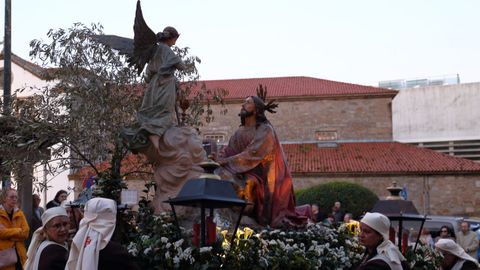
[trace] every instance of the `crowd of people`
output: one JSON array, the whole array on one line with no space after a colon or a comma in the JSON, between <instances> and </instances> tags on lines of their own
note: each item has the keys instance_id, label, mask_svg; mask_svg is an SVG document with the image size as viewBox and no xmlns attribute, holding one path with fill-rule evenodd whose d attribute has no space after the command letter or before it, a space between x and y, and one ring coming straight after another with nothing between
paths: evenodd
<instances>
[{"instance_id":1,"label":"crowd of people","mask_svg":"<svg viewBox=\"0 0 480 270\"><path fill-rule=\"evenodd\" d=\"M435 248L440 249L442 254L447 255L445 261L449 261L453 267L446 269L477 269L479 257L478 256L479 242L477 234L471 230L468 222L464 221L460 223L460 231L456 232L455 236L449 227L445 225L440 228L439 235L433 239L427 229L423 231L419 241L430 246L434 246ZM453 266L459 264L463 262L465 266L462 268L454 268ZM453 257L456 257L455 261Z\"/></svg>"},{"instance_id":2,"label":"crowd of people","mask_svg":"<svg viewBox=\"0 0 480 270\"><path fill-rule=\"evenodd\" d=\"M391 231L390 222L387 217L379 213L366 213L360 221L353 220L352 214L342 208L341 202L336 201L328 213L317 204L311 204L312 215L311 222L320 223L326 226L339 225L344 225L350 232L358 237L360 243L366 248L366 252L359 269L363 270L368 269L409 269L402 254L395 244L389 240ZM443 258L441 268L442 270L465 269L479 269L477 253L479 246L479 241L476 233L470 230L468 222L461 222L460 230L453 236L452 230L447 226L442 226L437 237L433 238L428 229L424 227L421 232L419 239L421 243L439 252Z\"/></svg>"},{"instance_id":3,"label":"crowd of people","mask_svg":"<svg viewBox=\"0 0 480 270\"><path fill-rule=\"evenodd\" d=\"M395 270L409 269L409 266L405 258L395 244L389 240L390 227L390 222L387 217L379 213L366 213L360 221L359 243L367 249L358 270L390 269ZM466 253L471 249L478 249L478 240L475 244L471 244L456 243L448 234L444 233L443 236L436 238L433 247L442 255L441 270L479 270L479 265L476 258ZM468 234L468 225L465 229L466 222L462 222L462 230L457 235ZM425 237L426 233L421 233L428 242L428 237Z\"/></svg>"},{"instance_id":4,"label":"crowd of people","mask_svg":"<svg viewBox=\"0 0 480 270\"><path fill-rule=\"evenodd\" d=\"M340 201L336 201L332 207L330 212L326 212L317 204L312 204L311 207L312 213L312 217L310 221L314 223L320 223L326 226L331 226L335 224L345 224L348 230L350 230L353 234L358 235L360 231L360 225L358 221L353 219L352 213L347 212L343 209Z\"/></svg>"},{"instance_id":5,"label":"crowd of people","mask_svg":"<svg viewBox=\"0 0 480 270\"><path fill-rule=\"evenodd\" d=\"M0 270L49 270L64 269L69 270L92 269L139 269L134 260L123 246L116 242L113 238L116 221L117 205L114 200L103 198L92 198L85 204L83 216L78 216L74 210L63 203L67 197L62 198L63 191L58 193L54 200L59 205L51 204L45 211L39 206L40 198L37 194L33 196L33 211L30 225L21 209L18 208L18 197L16 189L6 188L0 193ZM78 227L71 238L72 217L77 220ZM27 251L25 243L29 236L32 229L31 240Z\"/></svg>"},{"instance_id":6,"label":"crowd of people","mask_svg":"<svg viewBox=\"0 0 480 270\"><path fill-rule=\"evenodd\" d=\"M69 270L92 269L139 269L134 260L124 247L113 239L116 221L117 205L114 200L103 198L94 198L87 201L82 217L75 216L80 221L72 239L71 234L72 216L76 214L60 199L63 191L59 192L54 200L60 203L44 210L40 206L40 198L37 194L33 196L33 213L30 225L22 211L18 206L18 196L15 189L8 188L1 191L0 196L0 270L47 270L64 269ZM409 269L407 261L396 245L389 240L391 225L389 220L385 215L378 213L366 213L360 221L353 220L351 214L343 212L340 201L335 203L330 214L321 213L315 204L312 208L314 221L329 226L336 223L350 224L354 229L349 229L358 237L359 243L365 247L365 254L357 270L378 269ZM460 231L453 237L447 226L443 226L438 237L433 239L427 230L422 231L420 240L438 251L443 258L441 270L460 269L478 269L479 265L476 259L476 254L479 244L475 233L469 230L468 222L462 222ZM25 242L29 237L30 228L33 230L27 252Z\"/></svg>"}]
</instances>

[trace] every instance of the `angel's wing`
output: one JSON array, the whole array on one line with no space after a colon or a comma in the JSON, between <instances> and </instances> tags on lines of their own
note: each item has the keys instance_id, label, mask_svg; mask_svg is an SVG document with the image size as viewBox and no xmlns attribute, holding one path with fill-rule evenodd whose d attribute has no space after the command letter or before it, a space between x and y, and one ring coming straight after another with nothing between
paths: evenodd
<instances>
[{"instance_id":1,"label":"angel's wing","mask_svg":"<svg viewBox=\"0 0 480 270\"><path fill-rule=\"evenodd\" d=\"M118 36L114 35L97 35L93 36L94 41L95 40L116 50L118 50L120 54L123 54L129 56L127 57L132 57L134 50L134 43L133 39Z\"/></svg>"},{"instance_id":2,"label":"angel's wing","mask_svg":"<svg viewBox=\"0 0 480 270\"><path fill-rule=\"evenodd\" d=\"M157 38L155 33L149 28L144 19L140 4L140 0L138 0L136 8L136 14L134 22L134 33L133 54L128 58L129 66L135 66L139 75L142 72L145 66L150 60L153 56L155 49L157 45Z\"/></svg>"}]
</instances>

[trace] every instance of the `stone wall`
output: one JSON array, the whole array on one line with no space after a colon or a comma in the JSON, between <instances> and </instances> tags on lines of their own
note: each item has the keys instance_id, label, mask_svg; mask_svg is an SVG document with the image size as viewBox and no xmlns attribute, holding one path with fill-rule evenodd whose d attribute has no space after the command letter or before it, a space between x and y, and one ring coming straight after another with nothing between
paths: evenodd
<instances>
[{"instance_id":1,"label":"stone wall","mask_svg":"<svg viewBox=\"0 0 480 270\"><path fill-rule=\"evenodd\" d=\"M413 175L397 176L362 176L356 177L354 176L344 177L301 176L293 175L294 190L302 189L325 183L336 181L342 181L360 184L374 192L381 199L385 199L389 194L387 187L391 186L395 180L400 187L406 186L408 193L408 200L411 200L421 214L437 215L480 216L480 175L467 175L463 176L447 175L417 176ZM145 187L146 180L138 179L127 179L126 182L129 189L137 190L139 197L146 195L142 191ZM81 181L77 180L74 185L81 188ZM149 195L153 196L153 192Z\"/></svg>"},{"instance_id":2,"label":"stone wall","mask_svg":"<svg viewBox=\"0 0 480 270\"><path fill-rule=\"evenodd\" d=\"M281 141L312 141L317 140L316 131L332 131L336 132L338 140L367 140L371 139L392 140L391 103L391 98L355 98L333 99L314 99L279 101L279 107L276 114L267 113L267 117L274 126ZM241 123L238 114L241 107L241 102L226 104L225 108L218 105L213 105L214 117L214 121L200 128L202 135L213 134L223 134L227 141ZM227 109L228 113L224 114L220 113L220 109Z\"/></svg>"},{"instance_id":3,"label":"stone wall","mask_svg":"<svg viewBox=\"0 0 480 270\"><path fill-rule=\"evenodd\" d=\"M300 189L307 188L316 185L334 181L345 181L359 184L369 189L378 195L381 200L390 194L386 188L392 185L393 181L396 181L398 186L402 187L406 185L408 193L408 200L411 200L421 214L438 215L457 215L480 216L480 175L437 175L425 176L408 175L404 176L372 176L348 177L294 176L294 189Z\"/></svg>"}]
</instances>

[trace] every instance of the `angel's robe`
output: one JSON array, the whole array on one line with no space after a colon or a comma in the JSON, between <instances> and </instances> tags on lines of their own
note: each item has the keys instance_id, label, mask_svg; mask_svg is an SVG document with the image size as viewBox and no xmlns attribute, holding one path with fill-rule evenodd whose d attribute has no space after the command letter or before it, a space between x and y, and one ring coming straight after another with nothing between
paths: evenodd
<instances>
[{"instance_id":1,"label":"angel's robe","mask_svg":"<svg viewBox=\"0 0 480 270\"><path fill-rule=\"evenodd\" d=\"M155 52L146 69L145 75L145 79L148 85L145 91L141 107L137 113L137 119L140 125L140 129L146 130L151 134L155 134L159 136L163 135L167 129L175 125L176 121L175 109L176 103L176 80L174 75L175 69L183 69L184 65L180 57L176 55L168 45L160 42L157 47Z\"/></svg>"},{"instance_id":2,"label":"angel's robe","mask_svg":"<svg viewBox=\"0 0 480 270\"><path fill-rule=\"evenodd\" d=\"M241 126L230 139L228 145L223 151L221 155L227 163L223 167L233 174L242 175L246 182L247 187L250 180L253 184L253 188L246 187L245 194L246 199L253 198L253 216L260 225L275 227L283 225L301 225L306 223L306 218L300 217L295 213L295 201L293 189L292 178L281 145L271 124L267 123L261 123L258 127L252 126ZM254 194L247 194L250 192Z\"/></svg>"}]
</instances>

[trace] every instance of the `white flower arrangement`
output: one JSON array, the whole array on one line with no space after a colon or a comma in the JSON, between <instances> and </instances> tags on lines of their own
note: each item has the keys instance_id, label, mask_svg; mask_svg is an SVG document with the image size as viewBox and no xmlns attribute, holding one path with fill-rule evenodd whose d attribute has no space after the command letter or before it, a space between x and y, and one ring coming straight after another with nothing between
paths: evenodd
<instances>
[{"instance_id":1,"label":"white flower arrangement","mask_svg":"<svg viewBox=\"0 0 480 270\"><path fill-rule=\"evenodd\" d=\"M217 227L217 241L214 245L197 248L191 244L191 231L182 230L182 237L178 239L178 233L171 217L163 213L159 216L152 217L148 226L144 225L137 227L142 228L127 247L130 254L137 257L144 269L215 269L219 268L232 269L251 269L254 265L256 269L270 269L274 268L285 269L353 269L357 266L363 256L363 249L358 243L357 239L345 233L341 229L337 230L314 224L303 230L279 230L241 228L235 234L235 240L233 246L229 246L232 233Z\"/></svg>"}]
</instances>

